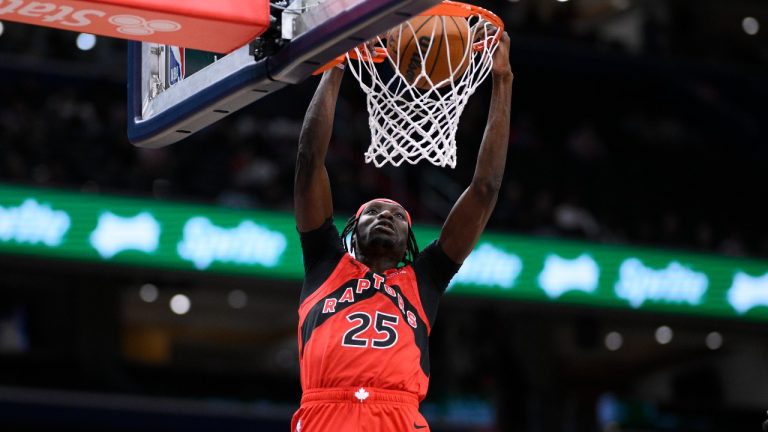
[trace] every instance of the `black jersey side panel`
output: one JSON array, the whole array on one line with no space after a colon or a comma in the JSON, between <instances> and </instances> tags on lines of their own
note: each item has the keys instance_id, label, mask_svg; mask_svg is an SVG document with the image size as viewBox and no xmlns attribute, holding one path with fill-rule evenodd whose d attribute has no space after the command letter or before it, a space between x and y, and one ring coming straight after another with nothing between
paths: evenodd
<instances>
[{"instance_id":1,"label":"black jersey side panel","mask_svg":"<svg viewBox=\"0 0 768 432\"><path fill-rule=\"evenodd\" d=\"M317 289L322 285L327 278L331 275L344 253L342 242L338 230L334 224L332 218L329 218L317 229L303 233L299 232L302 249L305 273L305 277L300 297L300 304Z\"/></svg>"},{"instance_id":2,"label":"black jersey side panel","mask_svg":"<svg viewBox=\"0 0 768 432\"><path fill-rule=\"evenodd\" d=\"M428 319L431 328L434 324L437 313L439 301L449 284L454 275L458 272L460 265L452 261L445 253L442 249L437 240L435 240L419 253L413 265L417 280L421 302Z\"/></svg>"}]
</instances>

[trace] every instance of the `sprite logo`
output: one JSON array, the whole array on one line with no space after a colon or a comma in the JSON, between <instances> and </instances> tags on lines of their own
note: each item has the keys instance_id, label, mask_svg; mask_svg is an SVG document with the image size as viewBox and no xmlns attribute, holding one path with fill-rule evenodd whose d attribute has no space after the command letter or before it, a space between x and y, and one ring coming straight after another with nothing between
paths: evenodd
<instances>
[{"instance_id":1,"label":"sprite logo","mask_svg":"<svg viewBox=\"0 0 768 432\"><path fill-rule=\"evenodd\" d=\"M108 259L125 250L134 250L150 254L158 250L161 227L158 221L148 212L143 212L133 217L122 217L106 210L99 216L97 228L91 233L89 240L92 246L102 258Z\"/></svg>"},{"instance_id":2,"label":"sprite logo","mask_svg":"<svg viewBox=\"0 0 768 432\"><path fill-rule=\"evenodd\" d=\"M269 268L277 266L287 246L287 240L283 234L248 220L243 221L235 228L225 228L214 225L208 217L196 216L186 222L183 229L183 240L177 244L177 252L182 259L192 262L198 270L204 270L215 262L229 263L249 266L257 264Z\"/></svg>"},{"instance_id":3,"label":"sprite logo","mask_svg":"<svg viewBox=\"0 0 768 432\"><path fill-rule=\"evenodd\" d=\"M451 288L454 284L498 286L504 289L511 289L523 268L522 260L517 255L506 252L488 243L483 243L470 254L461 267L459 271L450 283Z\"/></svg>"},{"instance_id":4,"label":"sprite logo","mask_svg":"<svg viewBox=\"0 0 768 432\"><path fill-rule=\"evenodd\" d=\"M591 295L597 289L600 275L600 269L598 264L589 254L582 254L578 257L574 259L569 259L563 258L556 254L550 254L546 257L543 270L538 277L538 282L549 298L556 299L570 291L580 291Z\"/></svg>"},{"instance_id":5,"label":"sprite logo","mask_svg":"<svg viewBox=\"0 0 768 432\"><path fill-rule=\"evenodd\" d=\"M41 2L35 1L29 2L22 0L0 0L0 15L16 15L21 17L38 19L41 25L56 25L74 27L88 27L96 20L105 20L116 27L117 32L132 36L147 36L159 32L175 32L182 28L181 24L167 20L147 20L139 16L122 14L110 16L105 11L91 8L83 9L77 9L71 6L62 5L52 2Z\"/></svg>"},{"instance_id":6,"label":"sprite logo","mask_svg":"<svg viewBox=\"0 0 768 432\"><path fill-rule=\"evenodd\" d=\"M41 244L50 247L56 247L62 244L64 237L71 227L71 218L67 212L60 210L55 210L48 204L40 203L33 198L26 198L20 206L0 207L0 243L13 242L20 244L37 245Z\"/></svg>"},{"instance_id":7,"label":"sprite logo","mask_svg":"<svg viewBox=\"0 0 768 432\"><path fill-rule=\"evenodd\" d=\"M637 258L629 258L621 263L619 270L619 278L614 287L617 297L627 300L633 308L639 308L647 301L666 303L688 304L694 306L700 305L709 285L709 278L705 273L697 272L686 266L676 261L672 261L663 269L654 269L647 266Z\"/></svg>"}]
</instances>

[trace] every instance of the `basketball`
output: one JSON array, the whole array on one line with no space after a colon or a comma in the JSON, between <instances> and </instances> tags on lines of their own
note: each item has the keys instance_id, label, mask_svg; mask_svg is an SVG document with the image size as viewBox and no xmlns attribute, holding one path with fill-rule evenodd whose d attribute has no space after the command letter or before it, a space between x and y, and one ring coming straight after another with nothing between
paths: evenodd
<instances>
[{"instance_id":1,"label":"basketball","mask_svg":"<svg viewBox=\"0 0 768 432\"><path fill-rule=\"evenodd\" d=\"M449 79L454 81L460 78L466 70L470 62L467 48L468 38L468 26L465 18L448 16L417 16L407 22L411 25L404 24L390 31L387 38L387 48L390 57L408 82L421 89L428 89L432 87L425 75L431 80L435 87L443 87L450 83Z\"/></svg>"}]
</instances>

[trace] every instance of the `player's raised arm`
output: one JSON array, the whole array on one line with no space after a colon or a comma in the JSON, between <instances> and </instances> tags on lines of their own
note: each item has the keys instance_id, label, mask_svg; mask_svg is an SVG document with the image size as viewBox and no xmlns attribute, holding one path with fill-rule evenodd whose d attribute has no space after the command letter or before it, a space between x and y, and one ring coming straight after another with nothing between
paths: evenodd
<instances>
[{"instance_id":1,"label":"player's raised arm","mask_svg":"<svg viewBox=\"0 0 768 432\"><path fill-rule=\"evenodd\" d=\"M509 135L509 130L513 74L509 62L509 38L505 31L494 55L492 73L493 87L488 119L483 139L480 148L473 178L469 186L455 203L442 228L439 243L446 254L457 263L462 263L471 252L485 227L495 205L502 180L505 166Z\"/></svg>"},{"instance_id":2,"label":"player's raised arm","mask_svg":"<svg viewBox=\"0 0 768 432\"><path fill-rule=\"evenodd\" d=\"M326 156L331 136L337 98L340 85L344 72L338 68L332 68L323 75L305 116L300 135L295 172L294 195L294 209L297 227L300 232L306 232L320 227L324 221L332 216L332 198L329 180L325 165Z\"/></svg>"}]
</instances>

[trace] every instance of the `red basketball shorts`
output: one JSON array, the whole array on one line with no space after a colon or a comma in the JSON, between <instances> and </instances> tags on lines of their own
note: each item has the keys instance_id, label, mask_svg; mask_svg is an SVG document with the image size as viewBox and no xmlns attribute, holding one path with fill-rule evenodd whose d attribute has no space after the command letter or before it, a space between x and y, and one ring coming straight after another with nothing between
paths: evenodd
<instances>
[{"instance_id":1,"label":"red basketball shorts","mask_svg":"<svg viewBox=\"0 0 768 432\"><path fill-rule=\"evenodd\" d=\"M301 401L301 406L292 419L291 432L426 432L430 430L425 419L418 411L418 399L416 395L406 392L362 387L364 388L342 388L309 390L304 392Z\"/></svg>"}]
</instances>

